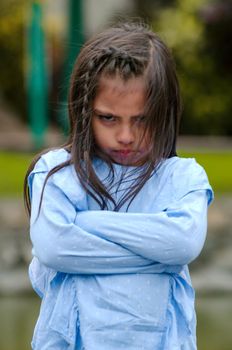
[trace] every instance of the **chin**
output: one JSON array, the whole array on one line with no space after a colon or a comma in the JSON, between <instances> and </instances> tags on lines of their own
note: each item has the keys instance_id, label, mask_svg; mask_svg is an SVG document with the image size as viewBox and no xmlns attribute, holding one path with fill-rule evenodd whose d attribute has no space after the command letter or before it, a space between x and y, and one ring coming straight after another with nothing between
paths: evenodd
<instances>
[{"instance_id":1,"label":"chin","mask_svg":"<svg viewBox=\"0 0 232 350\"><path fill-rule=\"evenodd\" d=\"M114 157L113 160L115 163L120 164L126 166L140 166L144 165L144 164L146 161L146 159L142 158L128 158Z\"/></svg>"}]
</instances>

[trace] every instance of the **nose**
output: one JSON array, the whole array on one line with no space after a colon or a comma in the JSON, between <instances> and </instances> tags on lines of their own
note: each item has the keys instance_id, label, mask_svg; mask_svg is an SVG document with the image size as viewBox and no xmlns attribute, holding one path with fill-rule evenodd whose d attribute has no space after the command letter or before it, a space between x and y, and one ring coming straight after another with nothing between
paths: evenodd
<instances>
[{"instance_id":1,"label":"nose","mask_svg":"<svg viewBox=\"0 0 232 350\"><path fill-rule=\"evenodd\" d=\"M135 140L135 136L134 131L131 126L129 126L125 125L127 126L122 126L118 132L117 137L117 141L122 144L127 145L132 144Z\"/></svg>"}]
</instances>

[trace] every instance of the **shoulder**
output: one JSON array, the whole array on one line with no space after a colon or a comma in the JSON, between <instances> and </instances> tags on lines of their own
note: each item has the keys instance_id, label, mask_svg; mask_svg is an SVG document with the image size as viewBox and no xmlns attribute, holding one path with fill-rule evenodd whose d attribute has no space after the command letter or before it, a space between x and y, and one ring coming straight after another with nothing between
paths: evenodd
<instances>
[{"instance_id":1,"label":"shoulder","mask_svg":"<svg viewBox=\"0 0 232 350\"><path fill-rule=\"evenodd\" d=\"M33 172L48 172L57 166L69 160L70 158L70 153L65 150L66 149L60 148L58 149L54 149L47 152L41 155L39 159L37 161L34 167Z\"/></svg>"},{"instance_id":2,"label":"shoulder","mask_svg":"<svg viewBox=\"0 0 232 350\"><path fill-rule=\"evenodd\" d=\"M48 179L46 183L49 186L50 190L56 188L72 201L76 206L78 202L78 207L81 207L82 199L85 200L85 192L81 185L73 165L68 165L54 172ZM30 173L28 177L28 183L31 194L32 192L32 185L37 178L39 183L43 186L45 179L49 172L66 161L70 160L70 153L63 149L54 149L42 154L36 163L33 169Z\"/></svg>"},{"instance_id":3,"label":"shoulder","mask_svg":"<svg viewBox=\"0 0 232 350\"><path fill-rule=\"evenodd\" d=\"M176 184L182 183L183 187L184 185L188 186L188 185L196 187L201 186L208 186L209 184L207 175L204 169L195 159L196 158L186 158L176 157L176 161L173 165L171 175L173 179Z\"/></svg>"},{"instance_id":4,"label":"shoulder","mask_svg":"<svg viewBox=\"0 0 232 350\"><path fill-rule=\"evenodd\" d=\"M164 161L163 168L166 173L167 179L171 187L174 198L179 199L186 195L188 193L193 191L202 190L206 190L208 198L208 203L212 202L213 196L213 191L208 179L206 172L202 166L193 158L188 158L174 157Z\"/></svg>"},{"instance_id":5,"label":"shoulder","mask_svg":"<svg viewBox=\"0 0 232 350\"><path fill-rule=\"evenodd\" d=\"M178 176L183 175L181 176L187 179L191 178L195 178L195 179L199 176L205 175L206 177L206 173L203 167L197 162L195 158L190 158L174 157L174 161L175 160L172 164L172 176Z\"/></svg>"}]
</instances>

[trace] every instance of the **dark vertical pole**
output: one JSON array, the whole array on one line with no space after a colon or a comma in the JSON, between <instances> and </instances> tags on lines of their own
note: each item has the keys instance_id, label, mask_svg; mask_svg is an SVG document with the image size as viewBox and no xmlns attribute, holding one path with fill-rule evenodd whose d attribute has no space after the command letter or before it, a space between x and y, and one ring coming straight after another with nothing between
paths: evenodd
<instances>
[{"instance_id":1,"label":"dark vertical pole","mask_svg":"<svg viewBox=\"0 0 232 350\"><path fill-rule=\"evenodd\" d=\"M48 86L46 64L46 55L44 47L44 33L42 25L42 6L39 1L32 1L31 14L28 32L28 69L27 73L28 89L29 124L32 134L35 149L42 147L44 144L44 138L48 122Z\"/></svg>"},{"instance_id":2,"label":"dark vertical pole","mask_svg":"<svg viewBox=\"0 0 232 350\"><path fill-rule=\"evenodd\" d=\"M74 63L78 55L80 48L84 41L83 18L83 7L82 0L69 0L69 21L68 30L67 53L65 65L64 70L64 76L63 80L62 85L64 89L62 98L64 102L64 105L67 105L67 98L70 78ZM64 108L61 113L60 122L65 134L67 134L69 129L68 117L67 112L67 108Z\"/></svg>"}]
</instances>

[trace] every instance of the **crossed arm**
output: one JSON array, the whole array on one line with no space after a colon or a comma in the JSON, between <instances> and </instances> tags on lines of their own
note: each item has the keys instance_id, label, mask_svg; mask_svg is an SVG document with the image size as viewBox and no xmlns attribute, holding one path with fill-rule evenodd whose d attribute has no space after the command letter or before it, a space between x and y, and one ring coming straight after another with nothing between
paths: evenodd
<instances>
[{"instance_id":1,"label":"crossed arm","mask_svg":"<svg viewBox=\"0 0 232 350\"><path fill-rule=\"evenodd\" d=\"M35 220L37 214L40 195L46 173L39 173L34 175L32 190L32 211L30 232L33 245L33 251L41 263L55 270L67 273L84 274L138 273L180 272L182 265L190 262L200 253L205 239L207 219L207 198L205 190L194 191L190 193L164 211L152 214L119 213L108 211L88 211L77 212L72 202L67 198L62 190L51 181L48 181L46 185L40 214L37 220Z\"/></svg>"}]
</instances>

